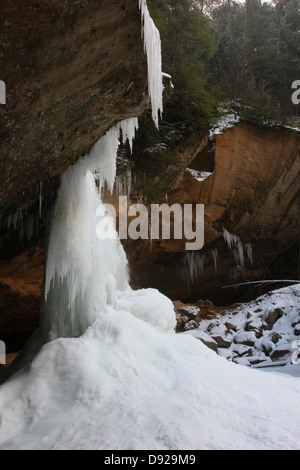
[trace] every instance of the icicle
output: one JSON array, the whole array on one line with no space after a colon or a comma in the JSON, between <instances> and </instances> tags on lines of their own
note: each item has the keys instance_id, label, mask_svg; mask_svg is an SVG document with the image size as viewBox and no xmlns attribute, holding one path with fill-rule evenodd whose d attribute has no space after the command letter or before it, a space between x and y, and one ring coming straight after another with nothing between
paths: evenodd
<instances>
[{"instance_id":1,"label":"icicle","mask_svg":"<svg viewBox=\"0 0 300 470\"><path fill-rule=\"evenodd\" d=\"M30 241L34 231L34 216L32 215L28 217L27 222L26 231L26 235L27 241Z\"/></svg>"},{"instance_id":2,"label":"icicle","mask_svg":"<svg viewBox=\"0 0 300 470\"><path fill-rule=\"evenodd\" d=\"M236 261L240 263L241 267L244 267L244 258L243 245L239 237L231 233L225 229L223 229L223 235L225 242L226 242L228 247L232 250Z\"/></svg>"},{"instance_id":3,"label":"icicle","mask_svg":"<svg viewBox=\"0 0 300 470\"><path fill-rule=\"evenodd\" d=\"M185 284L188 288L192 285L195 285L200 279L203 275L205 259L205 256L197 252L189 251L184 256L181 263L177 268L177 274L180 279L182 279Z\"/></svg>"},{"instance_id":4,"label":"icicle","mask_svg":"<svg viewBox=\"0 0 300 470\"><path fill-rule=\"evenodd\" d=\"M120 127L122 134L122 141L124 145L128 140L131 152L132 152L133 141L136 133L139 127L137 118L130 118L125 120L120 123Z\"/></svg>"},{"instance_id":5,"label":"icicle","mask_svg":"<svg viewBox=\"0 0 300 470\"><path fill-rule=\"evenodd\" d=\"M117 195L126 195L129 197L133 185L132 182L133 178L132 169L129 165L125 169L121 169L119 173L116 177L115 184L115 190Z\"/></svg>"},{"instance_id":6,"label":"icicle","mask_svg":"<svg viewBox=\"0 0 300 470\"><path fill-rule=\"evenodd\" d=\"M215 269L215 273L217 273L217 267L218 255L218 251L216 248L211 251L214 262Z\"/></svg>"},{"instance_id":7,"label":"icicle","mask_svg":"<svg viewBox=\"0 0 300 470\"><path fill-rule=\"evenodd\" d=\"M246 251L248 259L249 260L252 265L253 263L253 251L252 244L250 243L246 243L245 246Z\"/></svg>"},{"instance_id":8,"label":"icicle","mask_svg":"<svg viewBox=\"0 0 300 470\"><path fill-rule=\"evenodd\" d=\"M40 182L39 200L39 219L41 219L42 211L42 182Z\"/></svg>"},{"instance_id":9,"label":"icicle","mask_svg":"<svg viewBox=\"0 0 300 470\"><path fill-rule=\"evenodd\" d=\"M161 47L160 34L151 17L145 0L139 0L139 5L141 10L142 24L142 33L144 40L144 47L147 55L148 69L148 91L151 99L152 111L152 116L156 126L158 128L159 117L159 113L162 113L163 109L163 89L162 72Z\"/></svg>"}]
</instances>

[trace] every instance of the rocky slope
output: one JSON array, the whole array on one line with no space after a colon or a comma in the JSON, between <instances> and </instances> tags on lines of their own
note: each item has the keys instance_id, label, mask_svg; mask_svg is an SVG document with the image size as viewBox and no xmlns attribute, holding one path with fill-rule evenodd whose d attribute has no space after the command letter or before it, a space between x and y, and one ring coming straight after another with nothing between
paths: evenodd
<instances>
[{"instance_id":1,"label":"rocky slope","mask_svg":"<svg viewBox=\"0 0 300 470\"><path fill-rule=\"evenodd\" d=\"M298 345L300 334L300 283L292 286L269 292L251 302L243 304L236 304L230 307L217 307L208 301L200 301L195 304L185 305L180 302L174 302L177 318L177 333L187 333L191 334L217 353L232 362L253 367L267 367L291 365L296 366L299 374Z\"/></svg>"}]
</instances>

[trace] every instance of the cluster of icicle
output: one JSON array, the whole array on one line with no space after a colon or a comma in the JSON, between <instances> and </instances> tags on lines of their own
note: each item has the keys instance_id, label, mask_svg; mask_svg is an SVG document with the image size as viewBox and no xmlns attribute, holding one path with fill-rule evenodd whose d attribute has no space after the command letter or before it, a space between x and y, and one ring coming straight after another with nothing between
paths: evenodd
<instances>
[{"instance_id":1,"label":"cluster of icicle","mask_svg":"<svg viewBox=\"0 0 300 470\"><path fill-rule=\"evenodd\" d=\"M102 205L101 192L105 184L108 190L113 191L116 175L117 153L121 140L124 144L127 140L131 149L138 124L138 118L132 118L123 121L111 128L92 148L88 155L81 157L77 163L69 168L61 177L60 189L53 219L48 248L45 281L45 302L42 314L42 326L52 339L63 336L80 336L95 320L99 311L104 310L107 305L115 306L118 292L128 289L127 258L117 235L104 240L97 239L96 233L98 208ZM145 0L140 0L142 23L142 31L148 63L149 94L151 98L153 120L158 127L159 114L162 110L162 79L160 35L150 16ZM98 189L95 183L95 173L97 177ZM115 230L112 222L111 229Z\"/></svg>"},{"instance_id":2,"label":"cluster of icicle","mask_svg":"<svg viewBox=\"0 0 300 470\"><path fill-rule=\"evenodd\" d=\"M245 261L244 254L244 248L245 248L248 258L252 265L253 260L252 253L252 247L251 243L246 243L245 246L243 244L241 240L237 235L233 234L232 234L227 230L224 227L223 232L223 237L228 247L232 250L236 263L242 268L244 268Z\"/></svg>"},{"instance_id":3,"label":"cluster of icicle","mask_svg":"<svg viewBox=\"0 0 300 470\"><path fill-rule=\"evenodd\" d=\"M200 280L203 275L205 262L207 260L207 256L200 252L190 251L184 255L180 263L177 267L177 277L182 280L189 290L190 287L196 285ZM231 233L224 228L223 231L223 237L226 244L233 254L236 264L236 268L231 268L230 273L232 279L238 278L238 273L244 269L245 263L245 252L250 263L253 264L253 251L251 243L243 243L237 235ZM215 247L210 253L214 261L215 273L217 273L218 257L218 251Z\"/></svg>"},{"instance_id":4,"label":"cluster of icicle","mask_svg":"<svg viewBox=\"0 0 300 470\"><path fill-rule=\"evenodd\" d=\"M7 231L0 240L0 247L5 247L6 243L11 239L12 232L16 232L19 237L19 242L21 245L26 241L30 241L34 235L38 233L40 226L50 224L51 208L56 195L55 191L52 191L43 198L42 189L42 182L37 185L38 203L37 199L33 199L20 205L16 210L3 217L3 224L7 226Z\"/></svg>"},{"instance_id":5,"label":"cluster of icicle","mask_svg":"<svg viewBox=\"0 0 300 470\"><path fill-rule=\"evenodd\" d=\"M177 277L183 281L189 292L190 287L194 286L200 281L202 276L203 276L204 270L205 261L207 261L208 256L198 251L188 251L183 257L180 263L176 268L177 272ZM210 254L213 259L215 269L215 273L217 273L218 255L218 251L216 247L210 251Z\"/></svg>"}]
</instances>

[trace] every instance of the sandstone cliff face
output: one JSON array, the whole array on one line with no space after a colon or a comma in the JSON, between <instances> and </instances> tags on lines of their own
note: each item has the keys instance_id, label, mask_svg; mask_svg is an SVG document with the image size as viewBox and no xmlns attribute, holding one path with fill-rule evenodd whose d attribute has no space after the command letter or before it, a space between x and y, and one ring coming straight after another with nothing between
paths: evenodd
<instances>
[{"instance_id":1,"label":"sandstone cliff face","mask_svg":"<svg viewBox=\"0 0 300 470\"><path fill-rule=\"evenodd\" d=\"M41 296L46 235L59 181L59 175L80 156L86 154L94 143L115 123L125 118L138 116L150 105L147 80L147 63L141 36L141 18L138 0L56 0L52 2L27 0L20 2L8 0L0 4L0 79L6 83L6 105L0 105L0 337L14 350L35 327L38 322Z\"/></svg>"},{"instance_id":2,"label":"sandstone cliff face","mask_svg":"<svg viewBox=\"0 0 300 470\"><path fill-rule=\"evenodd\" d=\"M226 285L250 280L267 279L275 275L269 270L271 262L300 239L299 219L300 215L300 134L286 129L260 129L245 123L241 123L221 134L216 136L214 153L208 139L191 139L184 152L185 166L213 172L205 181L199 181L189 172L182 168L168 193L168 203L205 204L205 244L200 253L183 254L185 241L174 240L153 242L150 250L149 244L141 243L136 247L128 240L127 249L131 263L133 280L140 286L152 285L160 289L172 298L187 301L193 299L208 298L220 303L246 299L260 292L251 286L237 290L221 288ZM236 246L231 249L224 239L224 229L232 235L231 239ZM238 252L239 248L242 253L242 259Z\"/></svg>"},{"instance_id":3,"label":"sandstone cliff face","mask_svg":"<svg viewBox=\"0 0 300 470\"><path fill-rule=\"evenodd\" d=\"M269 130L259 129L244 123L240 123L233 128L229 129L222 135L216 135L216 146L214 154L215 168L211 176L200 184L190 173L185 173L183 185L176 192L176 196L185 200L190 197L204 204L206 208L206 223L218 231L222 231L223 227L242 238L245 242L251 241L253 236L259 239L267 238L278 243L283 243L287 246L299 237L300 193L300 137L299 133L286 130Z\"/></svg>"},{"instance_id":4,"label":"sandstone cliff face","mask_svg":"<svg viewBox=\"0 0 300 470\"><path fill-rule=\"evenodd\" d=\"M9 0L0 5L1 30L0 47L0 62L1 78L7 85L7 105L0 107L0 210L5 213L15 206L38 197L41 186L43 194L58 183L56 177L80 156L85 154L95 142L115 123L125 118L140 115L149 104L147 93L147 67L141 37L141 24L138 0L80 0L76 2L69 0L57 0L50 2L27 0L20 2Z\"/></svg>"}]
</instances>

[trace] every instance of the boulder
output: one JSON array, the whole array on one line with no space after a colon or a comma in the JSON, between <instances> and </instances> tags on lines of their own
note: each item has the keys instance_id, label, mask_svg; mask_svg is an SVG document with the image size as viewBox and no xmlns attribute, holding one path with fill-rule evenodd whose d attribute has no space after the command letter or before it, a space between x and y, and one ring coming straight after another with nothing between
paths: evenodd
<instances>
[{"instance_id":1,"label":"boulder","mask_svg":"<svg viewBox=\"0 0 300 470\"><path fill-rule=\"evenodd\" d=\"M268 357L273 350L274 345L271 341L264 339L261 344L262 350Z\"/></svg>"},{"instance_id":2,"label":"boulder","mask_svg":"<svg viewBox=\"0 0 300 470\"><path fill-rule=\"evenodd\" d=\"M255 333L252 331L247 332L245 331L246 332L241 332L235 335L234 338L234 342L240 344L248 346L254 346L256 339L257 339Z\"/></svg>"},{"instance_id":3,"label":"boulder","mask_svg":"<svg viewBox=\"0 0 300 470\"><path fill-rule=\"evenodd\" d=\"M300 336L300 323L296 325L294 329L294 333L296 336Z\"/></svg>"},{"instance_id":4,"label":"boulder","mask_svg":"<svg viewBox=\"0 0 300 470\"><path fill-rule=\"evenodd\" d=\"M284 313L282 309L280 308L276 308L276 309L265 312L264 317L264 328L268 330L271 330L276 322L278 321L278 319L282 317Z\"/></svg>"},{"instance_id":5,"label":"boulder","mask_svg":"<svg viewBox=\"0 0 300 470\"><path fill-rule=\"evenodd\" d=\"M230 347L232 343L231 341L227 339L222 336L218 335L219 336L212 336L212 339L217 343L219 348L230 348Z\"/></svg>"},{"instance_id":6,"label":"boulder","mask_svg":"<svg viewBox=\"0 0 300 470\"><path fill-rule=\"evenodd\" d=\"M197 329L199 325L198 324L195 320L191 320L186 323L185 322L184 329L187 331Z\"/></svg>"},{"instance_id":7,"label":"boulder","mask_svg":"<svg viewBox=\"0 0 300 470\"><path fill-rule=\"evenodd\" d=\"M237 325L234 325L236 324L230 322L226 322L225 325L228 331L232 330L232 331L236 332L237 330Z\"/></svg>"},{"instance_id":8,"label":"boulder","mask_svg":"<svg viewBox=\"0 0 300 470\"><path fill-rule=\"evenodd\" d=\"M210 349L217 353L218 350L218 344L208 335L204 332L199 330L197 330L192 333L195 338L199 340L204 344Z\"/></svg>"},{"instance_id":9,"label":"boulder","mask_svg":"<svg viewBox=\"0 0 300 470\"><path fill-rule=\"evenodd\" d=\"M205 318L208 319L212 319L216 318L216 313L213 311L207 311L205 314Z\"/></svg>"},{"instance_id":10,"label":"boulder","mask_svg":"<svg viewBox=\"0 0 300 470\"><path fill-rule=\"evenodd\" d=\"M181 307L177 309L178 314L185 316L186 316L191 319L194 319L198 314L200 310L196 307L194 306L190 306L186 305L188 306Z\"/></svg>"},{"instance_id":11,"label":"boulder","mask_svg":"<svg viewBox=\"0 0 300 470\"><path fill-rule=\"evenodd\" d=\"M283 338L282 337L278 332L273 332L271 336L271 340L274 344L278 343L279 340Z\"/></svg>"},{"instance_id":12,"label":"boulder","mask_svg":"<svg viewBox=\"0 0 300 470\"><path fill-rule=\"evenodd\" d=\"M281 345L272 351L269 356L273 362L277 362L275 361L286 359L291 356L290 346L288 344L284 344L282 345Z\"/></svg>"},{"instance_id":13,"label":"boulder","mask_svg":"<svg viewBox=\"0 0 300 470\"><path fill-rule=\"evenodd\" d=\"M263 332L263 327L262 322L260 318L256 318L246 323L245 328L246 331L253 331L255 334L257 338L260 338L262 336Z\"/></svg>"}]
</instances>

